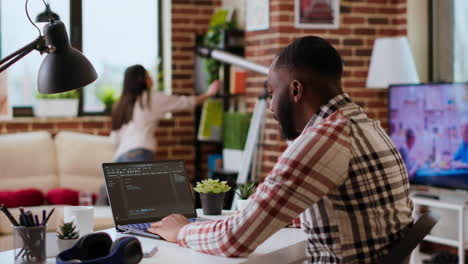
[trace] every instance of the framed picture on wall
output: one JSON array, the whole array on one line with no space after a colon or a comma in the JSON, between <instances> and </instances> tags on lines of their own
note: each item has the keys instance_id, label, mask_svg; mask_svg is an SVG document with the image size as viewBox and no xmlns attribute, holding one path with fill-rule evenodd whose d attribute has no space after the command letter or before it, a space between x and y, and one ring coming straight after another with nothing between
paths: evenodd
<instances>
[{"instance_id":1,"label":"framed picture on wall","mask_svg":"<svg viewBox=\"0 0 468 264\"><path fill-rule=\"evenodd\" d=\"M269 0L245 0L246 24L246 31L268 30L269 26Z\"/></svg>"},{"instance_id":2,"label":"framed picture on wall","mask_svg":"<svg viewBox=\"0 0 468 264\"><path fill-rule=\"evenodd\" d=\"M326 29L335 29L339 27L340 5L340 0L295 0L295 15L294 19L296 28L303 28Z\"/></svg>"}]
</instances>

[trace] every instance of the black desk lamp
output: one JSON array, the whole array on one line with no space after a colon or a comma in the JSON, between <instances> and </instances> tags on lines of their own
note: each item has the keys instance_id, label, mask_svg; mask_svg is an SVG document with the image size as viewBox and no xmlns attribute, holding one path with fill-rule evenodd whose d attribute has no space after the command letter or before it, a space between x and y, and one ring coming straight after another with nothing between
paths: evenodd
<instances>
[{"instance_id":1,"label":"black desk lamp","mask_svg":"<svg viewBox=\"0 0 468 264\"><path fill-rule=\"evenodd\" d=\"M60 20L60 19L59 15L51 11L50 6L49 4L46 4L45 10L36 16L36 18L35 22L40 22L45 23L49 22L50 18L51 15L54 20Z\"/></svg>"},{"instance_id":2,"label":"black desk lamp","mask_svg":"<svg viewBox=\"0 0 468 264\"><path fill-rule=\"evenodd\" d=\"M46 3L43 1L49 13L49 23L43 28L44 34L43 36L38 27L34 24L29 16L27 9L28 0L26 0L25 8L28 19L39 30L39 37L30 43L4 58L0 60L0 73L2 72L35 49L42 53L48 53L40 67L38 75L38 87L39 93L46 94L60 93L79 88L91 83L97 79L97 74L94 68L87 58L77 50L71 47L66 30L65 25L60 21L54 19Z\"/></svg>"}]
</instances>

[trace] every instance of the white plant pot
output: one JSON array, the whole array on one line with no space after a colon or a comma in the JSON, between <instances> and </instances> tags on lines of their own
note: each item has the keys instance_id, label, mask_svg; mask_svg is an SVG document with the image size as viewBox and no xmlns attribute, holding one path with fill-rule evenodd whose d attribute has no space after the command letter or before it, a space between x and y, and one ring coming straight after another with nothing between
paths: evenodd
<instances>
[{"instance_id":1,"label":"white plant pot","mask_svg":"<svg viewBox=\"0 0 468 264\"><path fill-rule=\"evenodd\" d=\"M242 210L246 207L247 203L247 200L237 200L237 210L241 211Z\"/></svg>"},{"instance_id":2,"label":"white plant pot","mask_svg":"<svg viewBox=\"0 0 468 264\"><path fill-rule=\"evenodd\" d=\"M77 116L78 112L78 99L38 99L35 104L34 111L35 116L40 117L72 117Z\"/></svg>"},{"instance_id":3,"label":"white plant pot","mask_svg":"<svg viewBox=\"0 0 468 264\"><path fill-rule=\"evenodd\" d=\"M59 252L59 253L70 248L74 246L78 239L72 239L68 240L62 239L57 238L57 245Z\"/></svg>"}]
</instances>

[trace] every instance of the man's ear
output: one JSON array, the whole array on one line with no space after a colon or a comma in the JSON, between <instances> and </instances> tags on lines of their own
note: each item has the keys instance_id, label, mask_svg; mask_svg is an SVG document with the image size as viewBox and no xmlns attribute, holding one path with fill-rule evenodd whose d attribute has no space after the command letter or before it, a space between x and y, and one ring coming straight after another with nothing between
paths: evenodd
<instances>
[{"instance_id":1,"label":"man's ear","mask_svg":"<svg viewBox=\"0 0 468 264\"><path fill-rule=\"evenodd\" d=\"M303 87L301 83L297 80L292 80L289 86L289 95L291 102L295 103L299 103L303 95Z\"/></svg>"}]
</instances>

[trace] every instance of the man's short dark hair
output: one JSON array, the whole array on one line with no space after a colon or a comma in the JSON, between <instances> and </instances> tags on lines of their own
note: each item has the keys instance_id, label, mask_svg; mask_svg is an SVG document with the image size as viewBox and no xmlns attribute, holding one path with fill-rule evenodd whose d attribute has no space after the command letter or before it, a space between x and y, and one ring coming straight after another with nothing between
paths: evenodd
<instances>
[{"instance_id":1,"label":"man's short dark hair","mask_svg":"<svg viewBox=\"0 0 468 264\"><path fill-rule=\"evenodd\" d=\"M285 67L292 73L303 74L307 74L311 72L319 73L321 76L333 79L340 79L343 71L343 64L340 54L325 40L316 36L308 36L297 39L285 48L279 53L275 67Z\"/></svg>"}]
</instances>

